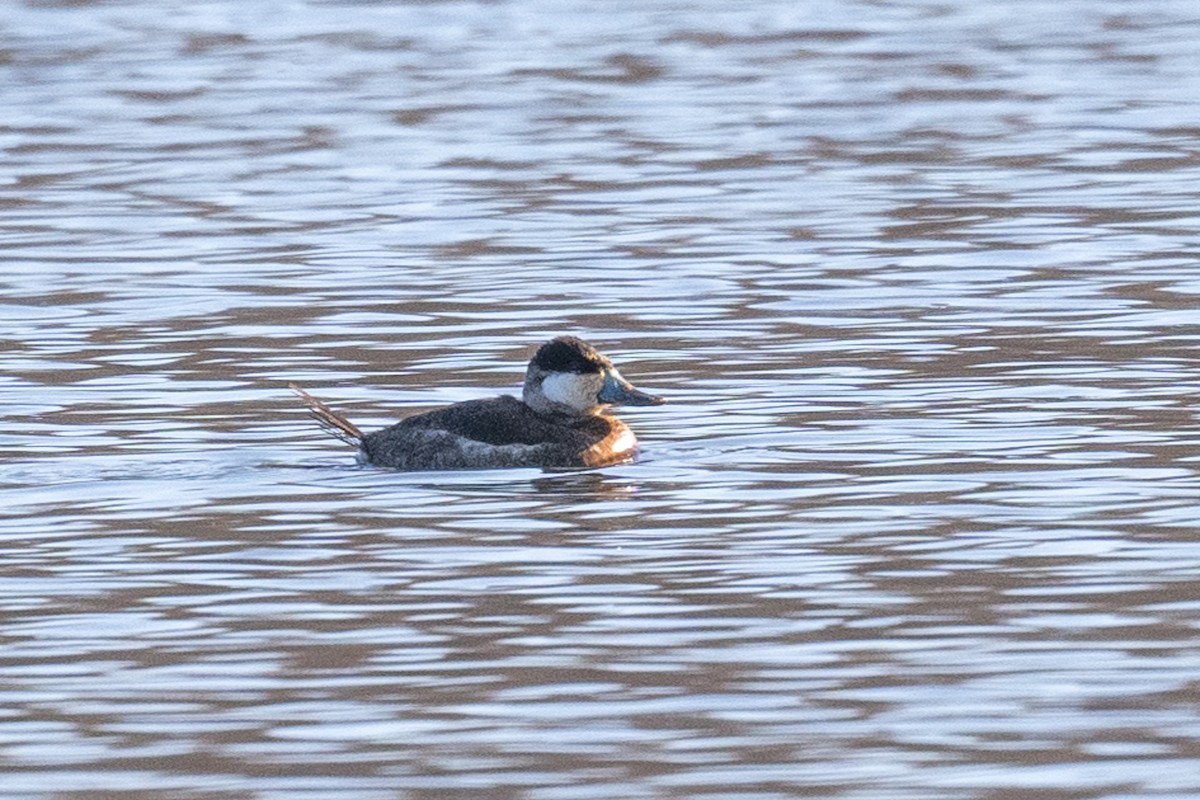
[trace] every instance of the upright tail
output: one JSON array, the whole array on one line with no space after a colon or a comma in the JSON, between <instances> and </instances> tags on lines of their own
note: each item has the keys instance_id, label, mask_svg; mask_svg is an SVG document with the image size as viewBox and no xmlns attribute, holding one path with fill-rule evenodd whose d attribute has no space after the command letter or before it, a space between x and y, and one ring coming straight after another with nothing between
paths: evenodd
<instances>
[{"instance_id":1,"label":"upright tail","mask_svg":"<svg viewBox=\"0 0 1200 800\"><path fill-rule=\"evenodd\" d=\"M317 421L324 430L344 442L357 447L361 446L365 435L353 424L342 415L334 411L325 404L293 383L288 386L299 396L308 408L310 413Z\"/></svg>"}]
</instances>

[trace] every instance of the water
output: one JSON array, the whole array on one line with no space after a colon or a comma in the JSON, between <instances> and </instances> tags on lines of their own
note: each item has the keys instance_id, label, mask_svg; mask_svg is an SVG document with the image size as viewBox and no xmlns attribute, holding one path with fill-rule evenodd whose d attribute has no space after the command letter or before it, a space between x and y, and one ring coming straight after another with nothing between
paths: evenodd
<instances>
[{"instance_id":1,"label":"water","mask_svg":"<svg viewBox=\"0 0 1200 800\"><path fill-rule=\"evenodd\" d=\"M592 798L1110 800L1200 795L1200 657L1197 188L1200 171L1200 17L1192 0L1016 2L511 3L12 3L3 8L0 228L0 493L0 796L35 800ZM514 390L534 345L565 331L587 336L668 406L625 412L645 448L639 462L589 473L396 474L355 466L351 452L313 427L285 385L299 381L367 429L439 404Z\"/></svg>"}]
</instances>

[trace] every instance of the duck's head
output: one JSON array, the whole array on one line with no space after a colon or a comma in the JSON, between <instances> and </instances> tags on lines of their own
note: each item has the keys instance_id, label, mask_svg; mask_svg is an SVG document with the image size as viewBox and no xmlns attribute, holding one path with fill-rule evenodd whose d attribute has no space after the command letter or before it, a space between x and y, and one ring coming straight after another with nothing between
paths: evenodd
<instances>
[{"instance_id":1,"label":"duck's head","mask_svg":"<svg viewBox=\"0 0 1200 800\"><path fill-rule=\"evenodd\" d=\"M609 405L661 405L665 399L638 390L621 376L610 360L586 342L574 336L560 336L541 346L529 363L523 390L523 401L537 413L582 416L594 414Z\"/></svg>"}]
</instances>

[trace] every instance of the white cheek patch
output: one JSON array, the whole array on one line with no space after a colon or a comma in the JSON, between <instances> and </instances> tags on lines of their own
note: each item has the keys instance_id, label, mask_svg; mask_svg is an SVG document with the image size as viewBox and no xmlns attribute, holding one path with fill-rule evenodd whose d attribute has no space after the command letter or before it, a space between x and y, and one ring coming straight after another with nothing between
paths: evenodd
<instances>
[{"instance_id":1,"label":"white cheek patch","mask_svg":"<svg viewBox=\"0 0 1200 800\"><path fill-rule=\"evenodd\" d=\"M577 409L587 409L596 405L597 401L588 376L571 373L558 373L546 377L542 384L542 393L549 401Z\"/></svg>"}]
</instances>

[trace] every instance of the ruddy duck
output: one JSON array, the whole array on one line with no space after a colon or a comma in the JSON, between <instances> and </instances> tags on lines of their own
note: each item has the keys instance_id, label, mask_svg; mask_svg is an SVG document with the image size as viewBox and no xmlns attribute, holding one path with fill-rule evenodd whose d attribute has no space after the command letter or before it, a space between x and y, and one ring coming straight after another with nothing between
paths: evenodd
<instances>
[{"instance_id":1,"label":"ruddy duck","mask_svg":"<svg viewBox=\"0 0 1200 800\"><path fill-rule=\"evenodd\" d=\"M409 471L513 467L582 468L612 464L633 458L637 439L622 421L605 413L609 405L660 405L666 400L638 390L623 378L609 359L581 339L563 335L541 346L528 364L521 399L509 396L463 402L403 419L392 426L365 435L343 416L292 383L291 388L298 393L321 425L334 436L359 448L360 459L378 466Z\"/></svg>"}]
</instances>

